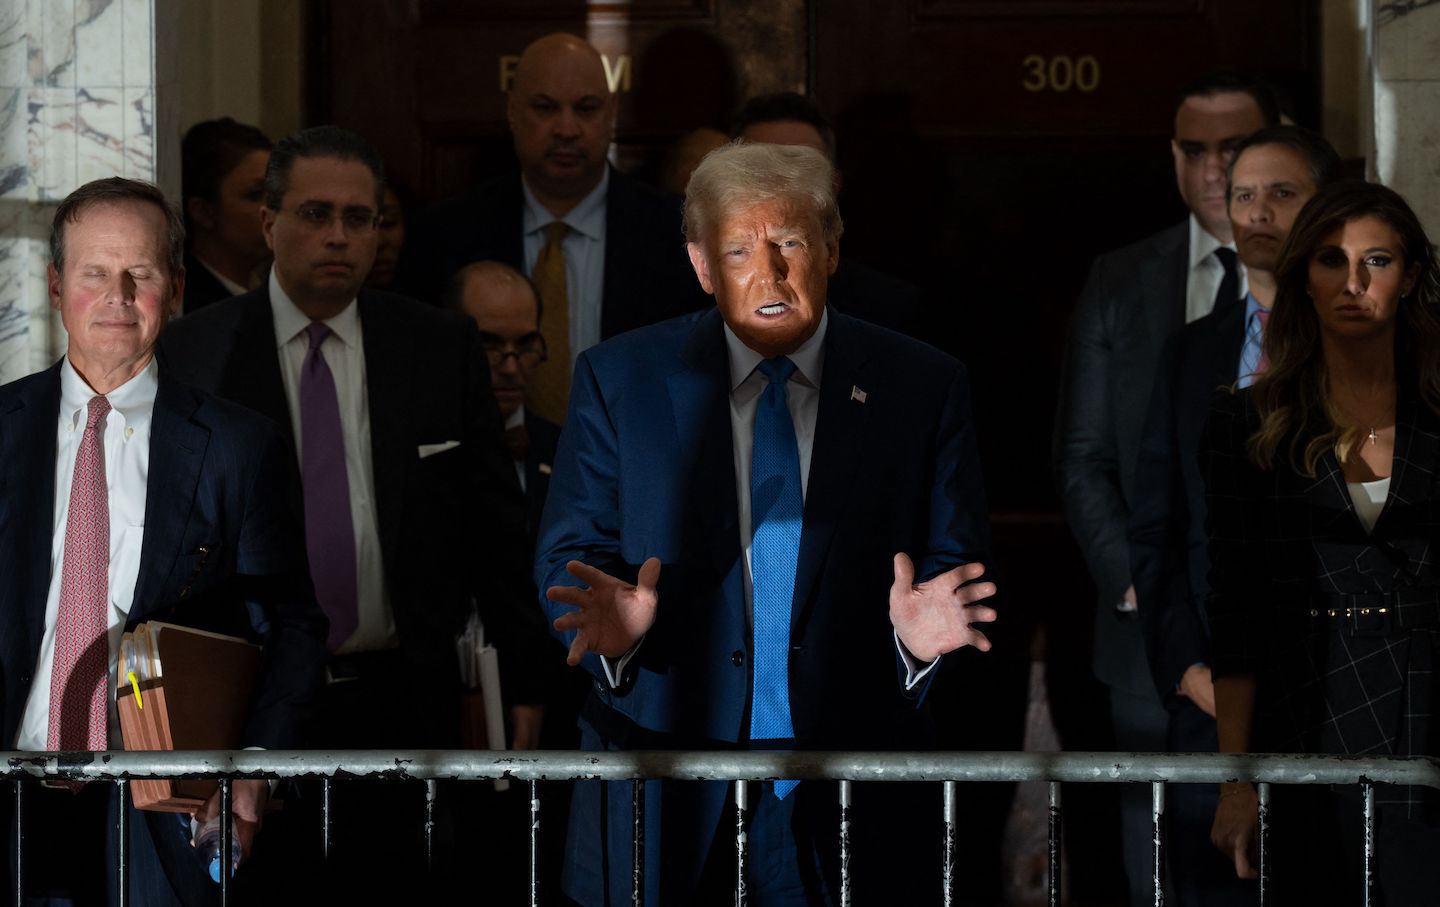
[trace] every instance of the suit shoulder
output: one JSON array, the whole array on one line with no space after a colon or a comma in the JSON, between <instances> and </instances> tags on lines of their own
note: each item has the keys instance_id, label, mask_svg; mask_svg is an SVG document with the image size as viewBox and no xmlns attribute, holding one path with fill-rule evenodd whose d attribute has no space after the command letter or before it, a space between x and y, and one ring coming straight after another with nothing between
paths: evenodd
<instances>
[{"instance_id":1,"label":"suit shoulder","mask_svg":"<svg viewBox=\"0 0 1440 907\"><path fill-rule=\"evenodd\" d=\"M1101 254L1095 261L1097 267L1112 268L1122 272L1133 271L1144 265L1153 265L1157 259L1171 259L1181 255L1187 255L1189 224L1186 220L1129 244Z\"/></svg>"},{"instance_id":2,"label":"suit shoulder","mask_svg":"<svg viewBox=\"0 0 1440 907\"><path fill-rule=\"evenodd\" d=\"M598 369L621 366L629 362L650 362L662 355L673 356L681 348L700 321L713 311L712 307L628 331L606 340L582 353L581 357L589 360Z\"/></svg>"},{"instance_id":3,"label":"suit shoulder","mask_svg":"<svg viewBox=\"0 0 1440 907\"><path fill-rule=\"evenodd\" d=\"M216 337L232 331L244 318L255 313L258 308L268 307L268 293L262 289L221 300L172 320L167 324L161 335L161 342L168 345L196 337Z\"/></svg>"},{"instance_id":4,"label":"suit shoulder","mask_svg":"<svg viewBox=\"0 0 1440 907\"><path fill-rule=\"evenodd\" d=\"M21 405L22 402L47 389L50 384L55 384L58 388L58 380L53 367L11 381L0 386L0 413L9 412Z\"/></svg>"},{"instance_id":5,"label":"suit shoulder","mask_svg":"<svg viewBox=\"0 0 1440 907\"><path fill-rule=\"evenodd\" d=\"M854 316L832 311L832 328L839 327L847 333L853 333L863 348L869 351L876 358L904 364L905 370L933 378L937 375L965 372L965 367L960 360L928 343L892 329Z\"/></svg>"},{"instance_id":6,"label":"suit shoulder","mask_svg":"<svg viewBox=\"0 0 1440 907\"><path fill-rule=\"evenodd\" d=\"M445 308L427 304L411 297L387 291L366 289L362 291L360 298L365 307L362 311L362 317L368 316L373 320L378 316L393 324L397 323L418 332L447 337L468 337L473 326L473 321L462 314Z\"/></svg>"}]
</instances>

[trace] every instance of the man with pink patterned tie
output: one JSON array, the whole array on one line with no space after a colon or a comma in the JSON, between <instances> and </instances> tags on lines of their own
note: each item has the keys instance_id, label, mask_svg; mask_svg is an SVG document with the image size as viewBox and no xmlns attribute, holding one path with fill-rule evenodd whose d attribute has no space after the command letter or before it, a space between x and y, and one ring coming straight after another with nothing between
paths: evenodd
<instances>
[{"instance_id":1,"label":"man with pink patterned tie","mask_svg":"<svg viewBox=\"0 0 1440 907\"><path fill-rule=\"evenodd\" d=\"M325 626L307 575L298 523L286 502L297 480L276 426L259 416L180 383L154 355L157 338L183 297L183 226L158 189L148 184L113 177L81 186L60 205L52 226L48 293L68 332L67 354L53 367L0 388L0 689L0 747L25 751L95 751L122 748L111 701L120 635L140 621L159 620L248 637L264 646L266 658L240 744L270 748L296 746L301 722L320 686ZM110 783L52 789L36 786L24 792L24 903L109 904L118 898L115 788ZM190 844L189 816L131 812L128 887L131 902L157 905L204 903L214 890ZM243 853L248 855L269 792L265 781L235 781L232 808ZM218 810L218 794L201 812L201 820ZM13 822L5 815L2 834L13 834Z\"/></svg>"}]
</instances>

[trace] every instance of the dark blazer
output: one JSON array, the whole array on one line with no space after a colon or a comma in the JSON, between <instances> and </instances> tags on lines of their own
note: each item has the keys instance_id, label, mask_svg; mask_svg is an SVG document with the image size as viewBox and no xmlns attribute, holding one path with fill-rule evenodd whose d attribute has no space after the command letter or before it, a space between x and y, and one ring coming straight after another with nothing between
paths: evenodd
<instances>
[{"instance_id":1,"label":"dark blazer","mask_svg":"<svg viewBox=\"0 0 1440 907\"><path fill-rule=\"evenodd\" d=\"M363 331L378 531L389 596L400 641L410 669L439 690L458 690L459 679L453 638L468 614L472 595L480 604L487 629L506 649L502 686L513 701L538 701L525 647L545 642L543 631L524 602L528 585L516 564L524 562L523 509L514 470L500 438L500 417L490 390L488 366L472 320L381 291L361 290L358 302ZM168 363L190 381L271 417L294 446L293 429L279 363L267 287L212 306L171 325L160 342ZM459 447L421 459L419 445L459 440Z\"/></svg>"},{"instance_id":2,"label":"dark blazer","mask_svg":"<svg viewBox=\"0 0 1440 907\"><path fill-rule=\"evenodd\" d=\"M525 425L528 437L528 448L525 466L525 500L527 537L533 542L537 535L556 455L560 434L560 426L534 413L527 408L525 412Z\"/></svg>"},{"instance_id":3,"label":"dark blazer","mask_svg":"<svg viewBox=\"0 0 1440 907\"><path fill-rule=\"evenodd\" d=\"M1208 597L1208 556L1205 532L1205 491L1198 460L1202 432L1213 400L1235 383L1245 332L1245 306L1237 305L1215 312L1182 328L1164 347L1141 446L1135 480L1136 495L1130 513L1128 536L1133 580L1142 606L1140 615L1154 680L1163 702L1174 707L1176 686L1187 668L1198 663L1209 663L1209 632L1204 604Z\"/></svg>"},{"instance_id":4,"label":"dark blazer","mask_svg":"<svg viewBox=\"0 0 1440 907\"><path fill-rule=\"evenodd\" d=\"M1200 462L1207 490L1211 590L1208 611L1213 643L1212 667L1216 677L1243 672L1258 677L1254 749L1361 754L1436 755L1431 714L1435 680L1436 590L1440 577L1436 540L1440 535L1440 421L1403 378L1396 416L1396 439L1389 495L1373 531L1367 534L1356 518L1339 462L1327 451L1312 479L1299 474L1287 460L1290 439L1282 439L1274 469L1263 471L1249 461L1244 444L1259 424L1248 390L1216 401L1203 437ZM1327 616L1329 609L1371 607L1370 616L1349 620Z\"/></svg>"},{"instance_id":5,"label":"dark blazer","mask_svg":"<svg viewBox=\"0 0 1440 907\"><path fill-rule=\"evenodd\" d=\"M187 252L184 259L186 273L183 304L184 313L189 314L219 301L230 298L235 295L219 281L213 273L192 254Z\"/></svg>"},{"instance_id":6,"label":"dark blazer","mask_svg":"<svg viewBox=\"0 0 1440 907\"><path fill-rule=\"evenodd\" d=\"M573 557L629 579L648 556L661 559L659 616L612 691L596 656L583 660L597 681L583 728L586 748L745 747L752 646L745 609L730 419L728 358L720 313L713 309L625 335L580 355L541 530L536 567L537 587L575 583L563 567ZM965 369L931 347L831 310L792 612L791 701L797 748L878 750L915 747L926 739L925 721L915 707L924 685L908 693L886 606L896 550L909 552L922 578L985 556L989 535ZM647 834L649 903L690 903L697 875L720 822L725 785L658 785L646 819L660 822L665 836ZM584 904L629 897L630 794L611 791L607 817L599 784L576 786L565 888ZM796 811L815 820L817 841L830 841L835 827L819 832L834 788L802 783ZM567 609L541 598L551 620Z\"/></svg>"},{"instance_id":7,"label":"dark blazer","mask_svg":"<svg viewBox=\"0 0 1440 907\"><path fill-rule=\"evenodd\" d=\"M851 259L842 256L836 271L828 283L827 302L838 311L928 343L930 327L924 292L921 288Z\"/></svg>"},{"instance_id":8,"label":"dark blazer","mask_svg":"<svg viewBox=\"0 0 1440 907\"><path fill-rule=\"evenodd\" d=\"M181 383L162 361L154 406L141 563L127 625L160 620L249 638L265 646L261 671L241 744L281 749L295 746L323 680L326 621L316 605L305 562L303 534L286 501L299 479L278 430L268 419ZM0 388L0 558L6 566L0 572L0 729L6 746L14 741L39 655L49 583L55 492L56 428L60 403L60 365ZM171 815L147 813L148 828L174 882L181 891L215 887L199 871L199 863Z\"/></svg>"},{"instance_id":9,"label":"dark blazer","mask_svg":"<svg viewBox=\"0 0 1440 907\"><path fill-rule=\"evenodd\" d=\"M681 228L679 201L611 168L607 192L604 285L601 320L603 338L708 306L711 302L701 288L689 262ZM396 285L417 298L437 303L449 279L464 265L483 260L498 260L526 273L522 233L524 198L519 171L492 180L467 193L436 204L416 218L401 261Z\"/></svg>"},{"instance_id":10,"label":"dark blazer","mask_svg":"<svg viewBox=\"0 0 1440 907\"><path fill-rule=\"evenodd\" d=\"M1188 222L1182 222L1132 245L1096 258L1074 312L1063 363L1054 442L1054 460L1067 519L1080 547L1098 591L1094 669L1101 681L1134 692L1147 692L1151 683L1138 621L1117 617L1113 609L1131 582L1126 526L1129 510L1136 500L1135 478L1136 462L1162 345L1170 334L1184 324L1188 262Z\"/></svg>"}]
</instances>

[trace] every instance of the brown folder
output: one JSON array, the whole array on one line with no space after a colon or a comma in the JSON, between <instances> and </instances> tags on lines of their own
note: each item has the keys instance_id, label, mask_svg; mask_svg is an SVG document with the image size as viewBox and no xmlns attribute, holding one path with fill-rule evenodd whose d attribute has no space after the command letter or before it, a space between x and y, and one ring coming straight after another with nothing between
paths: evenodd
<instances>
[{"instance_id":1,"label":"brown folder","mask_svg":"<svg viewBox=\"0 0 1440 907\"><path fill-rule=\"evenodd\" d=\"M260 647L243 639L153 621L137 625L133 631L124 635L118 673L117 706L125 750L226 750L238 748L260 663ZM170 812L190 812L200 808L219 786L215 780L136 780L131 787L136 808Z\"/></svg>"}]
</instances>

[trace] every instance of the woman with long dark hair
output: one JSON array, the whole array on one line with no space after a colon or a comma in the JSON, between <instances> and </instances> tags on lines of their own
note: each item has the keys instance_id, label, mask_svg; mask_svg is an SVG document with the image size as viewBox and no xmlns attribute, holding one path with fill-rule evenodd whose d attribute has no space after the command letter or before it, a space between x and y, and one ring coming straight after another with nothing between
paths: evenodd
<instances>
[{"instance_id":1,"label":"woman with long dark hair","mask_svg":"<svg viewBox=\"0 0 1440 907\"><path fill-rule=\"evenodd\" d=\"M1209 604L1220 750L1229 752L1264 751L1383 755L1438 755L1434 665L1440 642L1440 386L1440 291L1434 249L1414 213L1398 194L1380 185L1351 181L1324 188L1301 211L1280 257L1276 300L1264 340L1265 372L1250 389L1221 397L1212 410L1199 455L1207 486L1212 592ZM1351 903L1362 879L1362 815L1358 789L1291 788L1276 792L1271 879L1283 903ZM1379 786L1379 881L1389 904L1433 903L1440 892L1440 838L1429 798L1419 789ZM1211 839L1253 878L1257 796L1250 784L1223 784Z\"/></svg>"}]
</instances>

